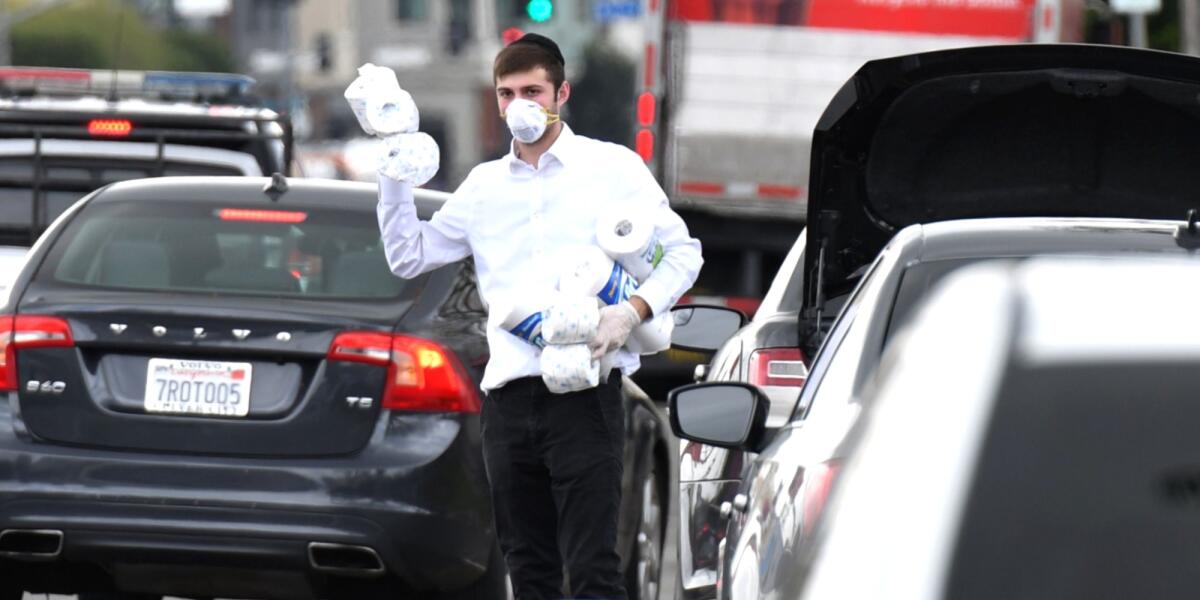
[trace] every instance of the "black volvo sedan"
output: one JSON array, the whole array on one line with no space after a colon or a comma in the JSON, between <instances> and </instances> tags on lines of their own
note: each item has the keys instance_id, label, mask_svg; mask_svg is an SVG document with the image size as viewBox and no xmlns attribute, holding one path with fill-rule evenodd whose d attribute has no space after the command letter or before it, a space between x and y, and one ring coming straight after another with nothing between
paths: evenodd
<instances>
[{"instance_id":1,"label":"black volvo sedan","mask_svg":"<svg viewBox=\"0 0 1200 600\"><path fill-rule=\"evenodd\" d=\"M469 260L405 281L389 273L376 222L374 185L276 178L159 178L113 184L92 194L63 214L34 247L0 317L0 388L8 400L0 404L0 598L20 598L23 590L127 598L162 596L284 598L405 596L503 599L506 573L495 539L478 437L479 380L488 357L484 331L486 319ZM668 454L654 406L630 383L623 540L635 586L638 572L656 575L658 551L636 543L646 520L661 541L661 499L667 470L652 463ZM440 206L445 194L420 190L417 211L426 219Z\"/></svg>"}]
</instances>

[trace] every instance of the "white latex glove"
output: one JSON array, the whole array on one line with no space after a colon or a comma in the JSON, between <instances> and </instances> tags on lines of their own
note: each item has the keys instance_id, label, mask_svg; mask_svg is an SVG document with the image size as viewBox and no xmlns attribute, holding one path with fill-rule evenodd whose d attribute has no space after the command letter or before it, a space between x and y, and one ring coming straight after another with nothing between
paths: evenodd
<instances>
[{"instance_id":1,"label":"white latex glove","mask_svg":"<svg viewBox=\"0 0 1200 600\"><path fill-rule=\"evenodd\" d=\"M623 301L617 304L606 306L600 309L600 319L595 336L589 341L588 345L592 352L593 359L598 360L607 354L623 346L634 328L641 322L640 316L632 304L627 301Z\"/></svg>"}]
</instances>

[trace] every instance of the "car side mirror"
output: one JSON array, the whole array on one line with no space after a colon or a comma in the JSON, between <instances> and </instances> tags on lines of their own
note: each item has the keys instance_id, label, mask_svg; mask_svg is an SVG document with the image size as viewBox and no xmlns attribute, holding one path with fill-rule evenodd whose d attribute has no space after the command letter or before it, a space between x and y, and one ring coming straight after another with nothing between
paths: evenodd
<instances>
[{"instance_id":1,"label":"car side mirror","mask_svg":"<svg viewBox=\"0 0 1200 600\"><path fill-rule=\"evenodd\" d=\"M671 338L671 344L674 348L704 352L714 353L747 322L746 316L740 311L730 308L706 305L682 305L674 307L671 311L674 327Z\"/></svg>"},{"instance_id":2,"label":"car side mirror","mask_svg":"<svg viewBox=\"0 0 1200 600\"><path fill-rule=\"evenodd\" d=\"M769 406L769 401L763 393L752 385L732 382L694 384L674 389L669 393L668 398L671 427L678 437L709 445L755 451L763 438Z\"/></svg>"}]
</instances>

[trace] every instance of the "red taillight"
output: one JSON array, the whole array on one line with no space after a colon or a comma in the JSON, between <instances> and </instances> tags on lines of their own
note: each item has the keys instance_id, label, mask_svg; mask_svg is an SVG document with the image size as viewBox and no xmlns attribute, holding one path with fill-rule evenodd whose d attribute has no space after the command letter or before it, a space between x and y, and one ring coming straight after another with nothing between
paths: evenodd
<instances>
[{"instance_id":1,"label":"red taillight","mask_svg":"<svg viewBox=\"0 0 1200 600\"><path fill-rule=\"evenodd\" d=\"M802 386L808 375L808 369L805 358L801 350L797 348L766 348L753 351L749 359L749 369L750 383L759 386Z\"/></svg>"},{"instance_id":2,"label":"red taillight","mask_svg":"<svg viewBox=\"0 0 1200 600\"><path fill-rule=\"evenodd\" d=\"M645 127L649 127L654 123L656 111L656 98L651 92L644 92L638 97L636 114L639 125Z\"/></svg>"},{"instance_id":3,"label":"red taillight","mask_svg":"<svg viewBox=\"0 0 1200 600\"><path fill-rule=\"evenodd\" d=\"M635 145L636 151L640 156L644 162L648 163L653 159L654 149L654 135L649 129L643 129L637 132L635 139Z\"/></svg>"},{"instance_id":4,"label":"red taillight","mask_svg":"<svg viewBox=\"0 0 1200 600\"><path fill-rule=\"evenodd\" d=\"M837 474L840 469L840 462L836 460L831 460L809 468L804 475L804 489L802 521L803 529L806 536L812 533L818 519L825 506Z\"/></svg>"},{"instance_id":5,"label":"red taillight","mask_svg":"<svg viewBox=\"0 0 1200 600\"><path fill-rule=\"evenodd\" d=\"M387 384L382 403L384 409L399 410L479 413L480 403L474 385L457 359L451 352L435 342L414 337L370 332L346 332L335 337L328 354L327 359L360 362L388 367Z\"/></svg>"},{"instance_id":6,"label":"red taillight","mask_svg":"<svg viewBox=\"0 0 1200 600\"><path fill-rule=\"evenodd\" d=\"M74 345L73 339L68 322L62 318L32 315L0 316L0 391L17 391L18 376L16 361L16 350L24 348L43 347L70 347Z\"/></svg>"},{"instance_id":7,"label":"red taillight","mask_svg":"<svg viewBox=\"0 0 1200 600\"><path fill-rule=\"evenodd\" d=\"M94 119L88 122L88 131L90 135L108 137L125 137L130 135L133 127L131 121L123 119Z\"/></svg>"},{"instance_id":8,"label":"red taillight","mask_svg":"<svg viewBox=\"0 0 1200 600\"><path fill-rule=\"evenodd\" d=\"M244 221L278 223L301 223L307 219L307 212L295 211L260 209L222 208L217 211L218 218L229 221Z\"/></svg>"}]
</instances>

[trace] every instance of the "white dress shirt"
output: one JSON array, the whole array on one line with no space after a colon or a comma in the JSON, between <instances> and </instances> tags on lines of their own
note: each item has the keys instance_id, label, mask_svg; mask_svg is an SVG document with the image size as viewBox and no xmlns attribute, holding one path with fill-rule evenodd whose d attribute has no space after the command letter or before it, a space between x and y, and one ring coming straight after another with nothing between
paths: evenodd
<instances>
[{"instance_id":1,"label":"white dress shirt","mask_svg":"<svg viewBox=\"0 0 1200 600\"><path fill-rule=\"evenodd\" d=\"M656 315L668 311L696 280L702 262L700 242L690 236L683 220L670 208L666 196L638 155L625 147L576 135L564 124L558 138L540 158L537 169L516 157L515 152L477 166L429 222L418 220L409 184L379 177L380 198L377 211L388 262L395 274L407 278L473 255L482 299L490 308L503 298L538 302L538 298L550 298L555 291L563 257L581 245L594 245L596 221L599 216L627 207L647 211L654 217L656 234L665 251L662 261L636 292ZM540 349L498 326L505 315L490 314L487 329L490 358L480 387L488 391L520 377L540 375ZM623 348L616 352L612 364L628 376L640 366L639 357Z\"/></svg>"}]
</instances>

